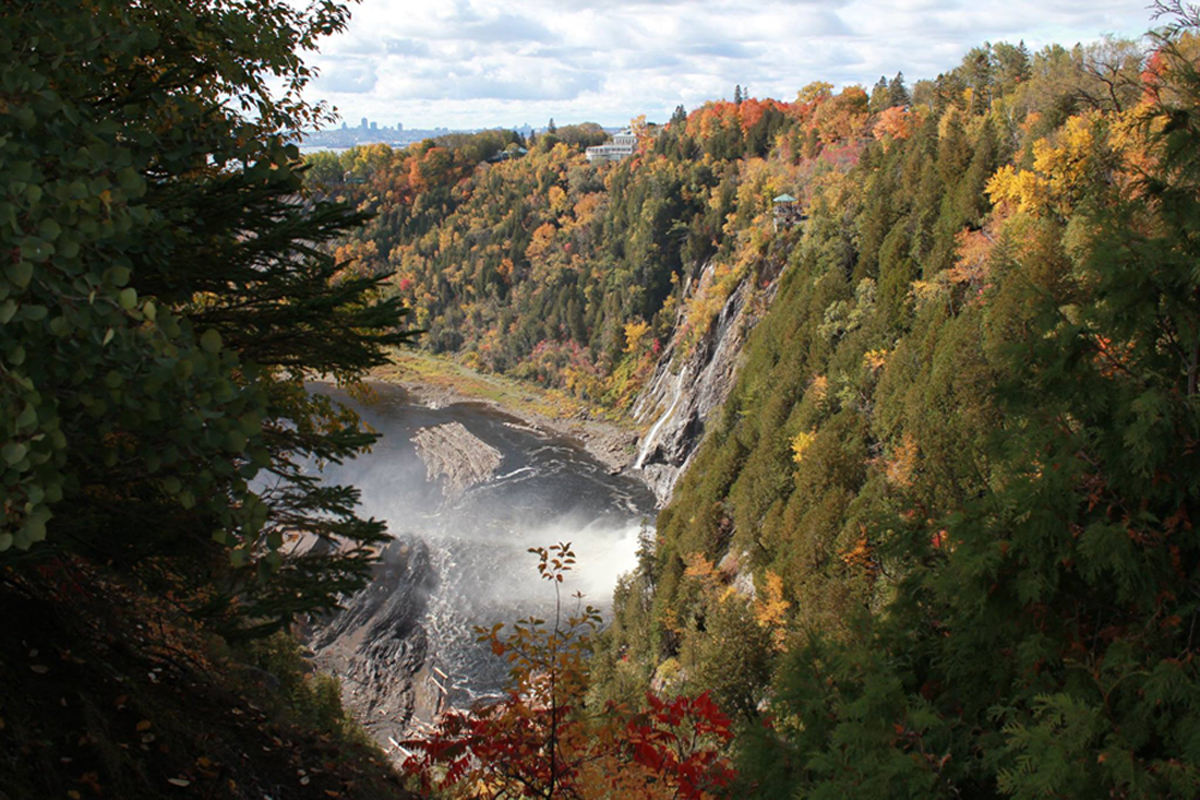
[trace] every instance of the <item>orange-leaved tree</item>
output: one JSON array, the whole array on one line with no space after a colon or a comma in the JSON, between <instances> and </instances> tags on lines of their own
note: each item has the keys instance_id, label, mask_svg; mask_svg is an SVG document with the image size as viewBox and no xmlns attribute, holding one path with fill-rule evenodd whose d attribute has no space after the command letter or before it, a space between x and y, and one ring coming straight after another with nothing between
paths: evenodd
<instances>
[{"instance_id":1,"label":"orange-leaved tree","mask_svg":"<svg viewBox=\"0 0 1200 800\"><path fill-rule=\"evenodd\" d=\"M569 542L529 550L538 556L538 573L555 587L553 624L534 616L518 621L505 636L503 624L477 629L479 640L510 662L510 684L504 700L444 714L432 735L404 742L414 752L404 765L407 772L418 777L426 790L437 788L455 797L502 798L532 797L705 798L729 785L735 776L723 749L732 738L731 723L707 694L666 700L648 693L645 709L635 711L610 703L603 709L586 709L583 700L589 683L589 658L601 620L599 610L582 604L582 594L574 593L575 611L564 617L561 592L564 576L576 562Z\"/></svg>"}]
</instances>

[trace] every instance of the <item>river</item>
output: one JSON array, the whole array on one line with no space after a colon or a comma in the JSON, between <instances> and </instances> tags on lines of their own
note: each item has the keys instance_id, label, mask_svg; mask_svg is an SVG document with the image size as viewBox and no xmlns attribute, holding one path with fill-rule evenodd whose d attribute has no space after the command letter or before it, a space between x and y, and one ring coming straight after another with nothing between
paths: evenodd
<instances>
[{"instance_id":1,"label":"river","mask_svg":"<svg viewBox=\"0 0 1200 800\"><path fill-rule=\"evenodd\" d=\"M368 455L322 470L325 480L360 487L363 514L386 520L397 543L389 549L373 583L328 630L323 646L338 657L327 659L327 666L363 688L347 690L358 715L373 724L378 716L389 717L388 731L404 731L396 716L430 717L421 711L421 690L401 701L387 699L386 676L365 661L388 661L432 679L450 705L461 706L499 693L507 668L476 641L474 626L513 621L534 612L543 617L553 604L553 586L539 578L530 548L571 541L579 562L564 584L564 597L580 590L588 603L607 609L618 576L636 566L639 532L654 510L654 496L642 482L624 475L614 475L573 441L537 430L483 403L458 403L435 409L418 405L400 387L374 383L376 398L368 404L357 403L335 388L318 387L356 409L364 421L383 436ZM456 422L502 455L493 478L448 497L441 479L431 480L412 440L418 430ZM379 637L404 640L395 646L371 648ZM393 675L398 682L412 676Z\"/></svg>"}]
</instances>

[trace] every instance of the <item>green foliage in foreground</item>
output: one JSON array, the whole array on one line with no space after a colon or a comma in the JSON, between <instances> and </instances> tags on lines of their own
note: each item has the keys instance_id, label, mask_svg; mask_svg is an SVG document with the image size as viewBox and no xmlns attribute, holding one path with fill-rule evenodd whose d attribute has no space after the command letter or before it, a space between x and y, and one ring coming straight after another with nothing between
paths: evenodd
<instances>
[{"instance_id":1,"label":"green foliage in foreground","mask_svg":"<svg viewBox=\"0 0 1200 800\"><path fill-rule=\"evenodd\" d=\"M385 348L407 338L394 327L404 313L398 301L375 301L376 279L338 279L338 265L320 246L363 218L341 206L310 200L303 191L296 150L285 137L324 114L298 98L311 75L300 55L347 21L345 6L324 2L303 13L282 2L158 0L148 3L17 0L0 10L0 245L0 471L4 486L0 536L0 559L13 564L59 551L77 552L169 587L196 613L222 617L229 628L270 630L297 611L331 606L339 593L361 585L383 525L356 517L353 489L319 485L300 468L304 461L348 458L372 440L351 417L305 390L304 380L323 375L347 383L385 360ZM299 536L319 545L289 557L285 539Z\"/></svg>"}]
</instances>

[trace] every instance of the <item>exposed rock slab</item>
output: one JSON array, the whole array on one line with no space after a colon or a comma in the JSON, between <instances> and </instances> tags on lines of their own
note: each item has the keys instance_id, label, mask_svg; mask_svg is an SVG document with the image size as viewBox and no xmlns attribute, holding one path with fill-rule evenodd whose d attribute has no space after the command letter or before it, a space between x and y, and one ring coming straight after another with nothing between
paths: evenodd
<instances>
[{"instance_id":1,"label":"exposed rock slab","mask_svg":"<svg viewBox=\"0 0 1200 800\"><path fill-rule=\"evenodd\" d=\"M461 423L452 422L441 425L420 429L412 438L419 456L425 464L428 476L432 482L444 477L443 491L447 498L455 498L472 486L490 480L503 460L501 452L472 434Z\"/></svg>"},{"instance_id":2,"label":"exposed rock slab","mask_svg":"<svg viewBox=\"0 0 1200 800\"><path fill-rule=\"evenodd\" d=\"M680 320L675 324L676 333L660 359L652 376L633 406L632 415L642 424L653 423L638 443L638 453L634 466L654 492L661 507L667 505L677 481L689 464L701 441L710 417L721 408L734 384L742 348L747 335L773 299L778 286L779 270L769 274L753 274L744 279L730 295L699 342L687 353L680 353ZM686 286L689 295L713 275L713 264L707 264Z\"/></svg>"},{"instance_id":3,"label":"exposed rock slab","mask_svg":"<svg viewBox=\"0 0 1200 800\"><path fill-rule=\"evenodd\" d=\"M376 374L376 378L403 387L415 403L431 408L441 408L458 403L480 403L517 418L537 432L548 432L575 440L613 474L624 472L632 466L636 457L637 434L625 426L589 413L581 413L568 417L551 417L526 407L513 407L489 398L483 398L452 387L426 384L406 379L402 372L390 371Z\"/></svg>"},{"instance_id":4,"label":"exposed rock slab","mask_svg":"<svg viewBox=\"0 0 1200 800\"><path fill-rule=\"evenodd\" d=\"M318 628L308 643L320 667L340 678L344 703L383 749L393 751L391 740L403 741L414 724L432 719L440 709L440 696L429 692L422 677L433 667L429 662L429 635L423 623L430 593L437 584L426 544L412 537L394 539L384 551L368 586L347 600L345 608Z\"/></svg>"}]
</instances>

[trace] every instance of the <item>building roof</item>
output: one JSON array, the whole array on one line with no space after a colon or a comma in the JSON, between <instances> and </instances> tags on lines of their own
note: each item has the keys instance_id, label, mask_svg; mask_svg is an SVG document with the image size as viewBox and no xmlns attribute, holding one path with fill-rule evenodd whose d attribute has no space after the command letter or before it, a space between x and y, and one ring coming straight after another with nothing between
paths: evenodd
<instances>
[{"instance_id":1,"label":"building roof","mask_svg":"<svg viewBox=\"0 0 1200 800\"><path fill-rule=\"evenodd\" d=\"M796 202L796 198L790 195L785 193L778 196L773 199L773 203L789 203Z\"/></svg>"}]
</instances>

